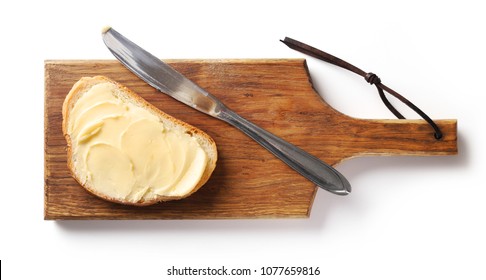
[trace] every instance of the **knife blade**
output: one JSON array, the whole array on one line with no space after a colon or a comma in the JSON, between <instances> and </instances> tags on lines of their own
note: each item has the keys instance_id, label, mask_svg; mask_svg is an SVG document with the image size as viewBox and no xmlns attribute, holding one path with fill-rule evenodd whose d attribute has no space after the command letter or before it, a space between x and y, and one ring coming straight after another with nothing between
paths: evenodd
<instances>
[{"instance_id":1,"label":"knife blade","mask_svg":"<svg viewBox=\"0 0 486 280\"><path fill-rule=\"evenodd\" d=\"M321 188L338 195L346 195L350 193L351 187L347 179L339 172L331 166L314 156L274 135L240 116L226 106L214 96L153 55L137 45L109 26L102 31L102 37L105 44L111 52L123 65L140 78L156 89L193 108L230 124L239 129L248 136L257 142L300 174Z\"/></svg>"}]
</instances>

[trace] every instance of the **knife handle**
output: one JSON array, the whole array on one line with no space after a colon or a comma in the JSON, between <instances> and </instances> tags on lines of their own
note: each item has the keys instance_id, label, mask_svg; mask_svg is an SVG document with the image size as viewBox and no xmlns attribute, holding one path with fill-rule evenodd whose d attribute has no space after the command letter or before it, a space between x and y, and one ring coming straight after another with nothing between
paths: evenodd
<instances>
[{"instance_id":1,"label":"knife handle","mask_svg":"<svg viewBox=\"0 0 486 280\"><path fill-rule=\"evenodd\" d=\"M289 143L249 121L240 116L236 113L228 108L222 108L217 117L240 130L258 143L303 176L321 188L335 194L342 195L350 194L351 188L350 184L344 176L331 166L325 163L319 159L294 145Z\"/></svg>"}]
</instances>

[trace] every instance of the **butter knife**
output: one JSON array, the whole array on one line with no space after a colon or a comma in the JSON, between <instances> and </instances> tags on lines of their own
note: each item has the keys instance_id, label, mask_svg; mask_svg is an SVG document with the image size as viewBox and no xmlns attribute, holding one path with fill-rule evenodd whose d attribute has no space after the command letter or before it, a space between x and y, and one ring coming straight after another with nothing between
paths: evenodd
<instances>
[{"instance_id":1,"label":"butter knife","mask_svg":"<svg viewBox=\"0 0 486 280\"><path fill-rule=\"evenodd\" d=\"M156 89L193 108L199 111L221 120L239 129L303 176L321 188L338 195L346 195L350 193L351 187L347 179L335 169L314 156L274 135L245 119L227 107L214 96L153 55L143 49L110 27L103 28L102 35L103 41L115 57L126 67L136 75Z\"/></svg>"}]
</instances>

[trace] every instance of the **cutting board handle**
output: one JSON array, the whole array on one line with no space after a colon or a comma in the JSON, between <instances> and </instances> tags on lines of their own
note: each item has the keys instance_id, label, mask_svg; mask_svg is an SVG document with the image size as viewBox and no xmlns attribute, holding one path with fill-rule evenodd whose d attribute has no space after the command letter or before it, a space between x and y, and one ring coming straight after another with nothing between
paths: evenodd
<instances>
[{"instance_id":1,"label":"cutting board handle","mask_svg":"<svg viewBox=\"0 0 486 280\"><path fill-rule=\"evenodd\" d=\"M360 119L351 117L341 113L322 100L324 106L323 110L327 112L325 115L325 121L327 129L319 135L321 139L331 139L331 145L335 145L335 149L330 149L330 143L326 143L326 151L327 162L333 165L347 159L362 156L426 156L453 155L457 154L457 122L455 119L433 120L443 133L442 139L436 139L434 135L434 131L429 124L424 120L396 119Z\"/></svg>"},{"instance_id":2,"label":"cutting board handle","mask_svg":"<svg viewBox=\"0 0 486 280\"><path fill-rule=\"evenodd\" d=\"M457 124L456 120L436 120L437 124L443 132L443 137L439 140L435 139L434 132L426 121L420 120L366 120L354 119L346 116L342 117L349 126L349 128L347 136L343 136L350 151L346 158L369 155L416 155L420 156L439 155L452 155L457 154Z\"/></svg>"}]
</instances>

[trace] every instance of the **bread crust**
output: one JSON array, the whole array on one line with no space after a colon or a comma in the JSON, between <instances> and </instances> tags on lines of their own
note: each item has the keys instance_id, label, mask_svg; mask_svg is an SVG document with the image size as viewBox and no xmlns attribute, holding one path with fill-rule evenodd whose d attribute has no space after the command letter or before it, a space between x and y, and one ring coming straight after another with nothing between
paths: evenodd
<instances>
[{"instance_id":1,"label":"bread crust","mask_svg":"<svg viewBox=\"0 0 486 280\"><path fill-rule=\"evenodd\" d=\"M84 77L75 83L65 98L62 109L62 131L67 143L67 164L73 178L85 189L90 193L98 197L111 202L128 205L139 206L146 206L155 204L159 202L182 199L191 195L203 186L209 179L216 166L217 158L217 149L216 144L210 136L201 130L176 118L171 116L152 105L130 89L104 76L96 76L94 77ZM102 194L96 191L94 187L87 184L83 184L76 171L76 167L73 161L73 153L71 136L68 133L67 125L69 122L70 112L78 99L92 87L98 84L107 82L113 84L127 97L137 105L153 113L163 119L177 126L184 128L186 132L196 139L207 155L208 159L207 165L201 178L195 187L188 194L181 196L165 196L157 195L154 199L146 200L143 199L135 203L129 201L116 199Z\"/></svg>"}]
</instances>

